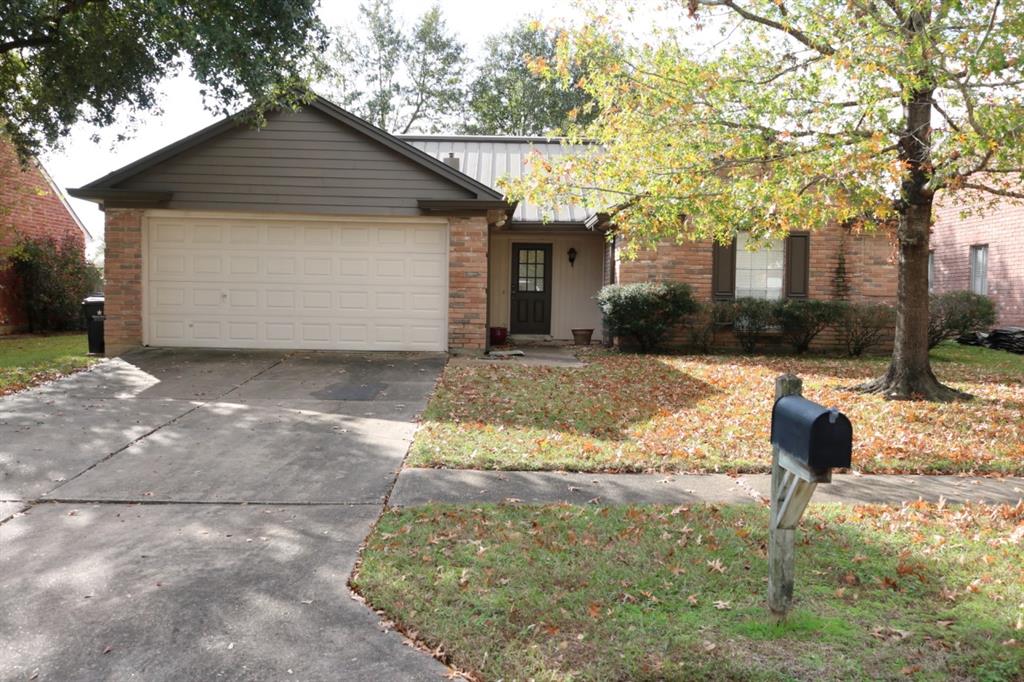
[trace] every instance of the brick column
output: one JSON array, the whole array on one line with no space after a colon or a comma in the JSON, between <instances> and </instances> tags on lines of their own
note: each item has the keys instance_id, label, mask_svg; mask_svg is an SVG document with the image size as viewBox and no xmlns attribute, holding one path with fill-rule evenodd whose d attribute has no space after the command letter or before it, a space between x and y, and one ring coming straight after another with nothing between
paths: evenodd
<instances>
[{"instance_id":1,"label":"brick column","mask_svg":"<svg viewBox=\"0 0 1024 682\"><path fill-rule=\"evenodd\" d=\"M448 343L450 352L479 353L485 349L488 269L487 257L488 225L485 217L450 217Z\"/></svg>"},{"instance_id":2,"label":"brick column","mask_svg":"<svg viewBox=\"0 0 1024 682\"><path fill-rule=\"evenodd\" d=\"M142 344L142 210L107 208L105 214L105 250L104 263L105 285L105 315L104 336L107 356L117 355Z\"/></svg>"}]
</instances>

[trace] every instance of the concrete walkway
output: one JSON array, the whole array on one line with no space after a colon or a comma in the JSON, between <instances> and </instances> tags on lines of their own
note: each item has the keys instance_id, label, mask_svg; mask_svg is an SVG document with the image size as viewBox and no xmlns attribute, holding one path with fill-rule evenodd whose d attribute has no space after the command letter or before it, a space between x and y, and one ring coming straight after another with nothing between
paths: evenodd
<instances>
[{"instance_id":1,"label":"concrete walkway","mask_svg":"<svg viewBox=\"0 0 1024 682\"><path fill-rule=\"evenodd\" d=\"M511 472L406 468L401 473L389 500L390 506L415 506L430 502L463 503L497 502L516 500L526 503L674 504L707 502L724 503L751 503L767 499L771 477L763 474L727 475L587 474L555 472ZM1024 497L1024 478L999 479L951 476L930 476L850 475L834 475L832 484L818 486L814 502L898 504L919 499L936 502L944 497L950 504L968 501L991 503L1015 503Z\"/></svg>"},{"instance_id":2,"label":"concrete walkway","mask_svg":"<svg viewBox=\"0 0 1024 682\"><path fill-rule=\"evenodd\" d=\"M380 627L378 616L353 598L346 586L360 547L380 513L415 430L415 422L445 362L444 355L145 350L48 385L0 399L0 680L440 680L450 670Z\"/></svg>"}]
</instances>

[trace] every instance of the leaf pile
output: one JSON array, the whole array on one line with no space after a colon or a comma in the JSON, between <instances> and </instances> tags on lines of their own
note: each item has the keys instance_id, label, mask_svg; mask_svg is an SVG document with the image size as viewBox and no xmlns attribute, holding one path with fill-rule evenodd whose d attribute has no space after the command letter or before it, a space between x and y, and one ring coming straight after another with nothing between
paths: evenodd
<instances>
[{"instance_id":1,"label":"leaf pile","mask_svg":"<svg viewBox=\"0 0 1024 682\"><path fill-rule=\"evenodd\" d=\"M1017 474L1024 472L1024 361L1007 367L946 361L937 366L940 378L977 396L972 401L942 404L919 401L891 401L850 391L849 387L882 373L885 361L779 357L687 356L640 356L611 353L591 355L587 366L576 368L489 364L449 365L424 416L425 422L414 444L410 461L413 465L505 469L559 469L585 471L767 471L770 464L769 431L775 377L790 371L804 378L804 396L847 413L854 426L854 468L867 473L938 473Z\"/></svg>"}]
</instances>

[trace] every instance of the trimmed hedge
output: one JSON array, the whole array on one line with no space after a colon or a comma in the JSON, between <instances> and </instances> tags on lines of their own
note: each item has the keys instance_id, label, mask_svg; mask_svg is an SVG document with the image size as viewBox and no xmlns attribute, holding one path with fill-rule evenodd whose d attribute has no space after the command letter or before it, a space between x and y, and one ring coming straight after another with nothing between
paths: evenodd
<instances>
[{"instance_id":1,"label":"trimmed hedge","mask_svg":"<svg viewBox=\"0 0 1024 682\"><path fill-rule=\"evenodd\" d=\"M784 336L798 355L806 352L814 338L828 327L834 325L840 320L844 308L840 302L808 299L790 299L780 301L776 304L775 315Z\"/></svg>"},{"instance_id":2,"label":"trimmed hedge","mask_svg":"<svg viewBox=\"0 0 1024 682\"><path fill-rule=\"evenodd\" d=\"M633 338L642 352L649 352L662 343L672 328L687 316L697 311L698 306L693 297L691 288L685 284L674 282L642 283L623 285L608 285L602 288L595 297L602 311L607 329L614 336Z\"/></svg>"},{"instance_id":3,"label":"trimmed hedge","mask_svg":"<svg viewBox=\"0 0 1024 682\"><path fill-rule=\"evenodd\" d=\"M843 341L848 355L852 357L860 356L880 343L885 333L890 333L895 323L895 307L886 304L866 303L853 304L844 302L840 307L840 311L836 326Z\"/></svg>"},{"instance_id":4,"label":"trimmed hedge","mask_svg":"<svg viewBox=\"0 0 1024 682\"><path fill-rule=\"evenodd\" d=\"M967 291L955 291L929 296L929 333L928 338L929 348L933 348L944 340L961 336L976 331L987 329L995 324L996 314L994 302L986 296Z\"/></svg>"}]
</instances>

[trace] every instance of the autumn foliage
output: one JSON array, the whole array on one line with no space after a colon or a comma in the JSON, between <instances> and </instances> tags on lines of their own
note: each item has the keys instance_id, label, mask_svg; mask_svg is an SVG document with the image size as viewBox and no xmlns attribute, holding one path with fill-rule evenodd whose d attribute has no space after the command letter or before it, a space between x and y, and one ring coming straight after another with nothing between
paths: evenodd
<instances>
[{"instance_id":1,"label":"autumn foliage","mask_svg":"<svg viewBox=\"0 0 1024 682\"><path fill-rule=\"evenodd\" d=\"M687 471L764 472L770 467L768 442L774 379L790 371L804 378L804 394L814 401L843 410L854 424L854 469L867 473L1024 473L1024 364L1009 354L982 350L1009 363L1003 368L948 362L936 364L943 379L978 396L974 401L950 404L885 400L882 396L853 393L847 387L878 372L883 363L880 359L863 360L785 357L594 355L584 368L540 367L493 364L450 364L445 371L411 451L411 464L492 469L560 469L584 471Z\"/></svg>"}]
</instances>

